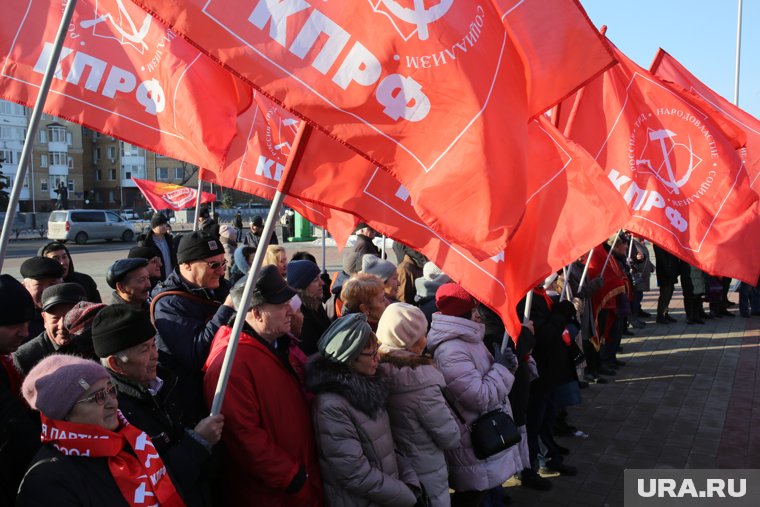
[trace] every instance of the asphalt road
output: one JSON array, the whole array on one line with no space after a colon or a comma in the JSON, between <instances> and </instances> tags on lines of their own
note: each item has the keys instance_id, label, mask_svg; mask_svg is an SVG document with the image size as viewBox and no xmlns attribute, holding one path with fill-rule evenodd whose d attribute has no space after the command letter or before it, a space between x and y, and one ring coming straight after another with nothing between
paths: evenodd
<instances>
[{"instance_id":1,"label":"asphalt road","mask_svg":"<svg viewBox=\"0 0 760 507\"><path fill-rule=\"evenodd\" d=\"M106 242L101 240L83 245L78 245L72 242L67 242L66 246L71 253L76 271L91 275L97 284L104 301L109 301L112 290L105 282L105 274L109 266L118 259L126 258L129 249L137 244L133 242L125 243L120 241ZM20 279L20 266L24 260L36 255L38 249L50 240L44 239L36 240L13 240L9 242L7 254L3 263L2 272L10 274ZM289 257L297 251L307 251L316 257L317 262L321 264L322 255L321 246L310 243L285 243L285 247ZM336 247L329 245L326 249L326 262L328 271L332 273L341 268L341 257Z\"/></svg>"}]
</instances>

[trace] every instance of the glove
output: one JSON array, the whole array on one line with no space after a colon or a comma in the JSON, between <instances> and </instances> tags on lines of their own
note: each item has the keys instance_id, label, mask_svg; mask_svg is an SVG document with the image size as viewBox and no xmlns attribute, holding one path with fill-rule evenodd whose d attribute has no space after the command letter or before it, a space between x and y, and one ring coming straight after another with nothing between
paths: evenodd
<instances>
[{"instance_id":1,"label":"glove","mask_svg":"<svg viewBox=\"0 0 760 507\"><path fill-rule=\"evenodd\" d=\"M500 346L497 342L492 344L494 360L497 363L505 367L513 374L514 374L518 366L518 359L508 346L503 352Z\"/></svg>"},{"instance_id":2,"label":"glove","mask_svg":"<svg viewBox=\"0 0 760 507\"><path fill-rule=\"evenodd\" d=\"M291 482L286 489L286 493L293 494L299 492L305 484L308 477L305 466L301 465L297 473L294 477Z\"/></svg>"}]
</instances>

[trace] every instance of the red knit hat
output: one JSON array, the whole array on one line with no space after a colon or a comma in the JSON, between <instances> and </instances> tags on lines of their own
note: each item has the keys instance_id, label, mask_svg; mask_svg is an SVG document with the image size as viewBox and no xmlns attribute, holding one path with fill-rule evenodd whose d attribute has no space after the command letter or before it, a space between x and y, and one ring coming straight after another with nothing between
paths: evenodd
<instances>
[{"instance_id":1,"label":"red knit hat","mask_svg":"<svg viewBox=\"0 0 760 507\"><path fill-rule=\"evenodd\" d=\"M478 302L463 288L458 284L454 283L447 283L440 286L436 293L436 305L442 314L451 316L460 317L469 315L474 308L478 305Z\"/></svg>"}]
</instances>

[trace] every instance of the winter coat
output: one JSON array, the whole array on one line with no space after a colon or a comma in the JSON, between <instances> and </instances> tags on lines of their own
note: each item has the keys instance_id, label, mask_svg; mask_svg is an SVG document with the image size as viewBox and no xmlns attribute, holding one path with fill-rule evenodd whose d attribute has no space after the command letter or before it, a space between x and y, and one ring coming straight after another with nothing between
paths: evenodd
<instances>
[{"instance_id":1,"label":"winter coat","mask_svg":"<svg viewBox=\"0 0 760 507\"><path fill-rule=\"evenodd\" d=\"M304 317L304 320L300 337L299 348L307 355L311 355L317 352L317 344L319 339L332 322L321 302L315 309L310 308L304 304L301 307L301 311Z\"/></svg>"},{"instance_id":2,"label":"winter coat","mask_svg":"<svg viewBox=\"0 0 760 507\"><path fill-rule=\"evenodd\" d=\"M156 342L159 353L159 364L178 375L178 386L182 405L185 409L183 424L192 427L207 413L202 396L202 368L207 358L213 338L218 329L227 322L234 313L234 309L221 304L229 293L229 286L225 280L221 279L219 288L212 290L193 287L186 283L175 269L166 280L158 285L152 292L151 316L157 331ZM169 294L162 297L158 295L169 291L179 291L189 296Z\"/></svg>"},{"instance_id":3,"label":"winter coat","mask_svg":"<svg viewBox=\"0 0 760 507\"><path fill-rule=\"evenodd\" d=\"M312 409L313 418L326 501L328 505L337 507L352 506L375 506L412 507L416 502L414 494L405 483L418 484L416 476L410 466L401 459L397 459L388 414L384 407L389 392L379 376L370 377L359 374L346 365L332 361L321 356L314 356L306 367L306 388L316 394Z\"/></svg>"},{"instance_id":4,"label":"winter coat","mask_svg":"<svg viewBox=\"0 0 760 507\"><path fill-rule=\"evenodd\" d=\"M634 240L635 252L633 252L633 268L635 272L633 276L634 286L635 290L645 292L651 290L651 284L650 280L654 267L650 260L650 254L648 248L639 241ZM636 260L636 252L639 252L645 257L641 260Z\"/></svg>"},{"instance_id":5,"label":"winter coat","mask_svg":"<svg viewBox=\"0 0 760 507\"><path fill-rule=\"evenodd\" d=\"M313 430L304 391L287 353L290 337L284 336L277 340L279 346L277 350L256 336L251 328L246 326L241 336L235 359L233 363L221 412L225 415L225 423L221 441L225 452L222 474L226 496L225 505L300 506L318 506L323 504L322 489ZM205 399L210 407L212 401L231 333L231 326L223 326L217 333L207 361L204 382ZM290 494L286 491L303 466L309 477L299 491Z\"/></svg>"},{"instance_id":6,"label":"winter coat","mask_svg":"<svg viewBox=\"0 0 760 507\"><path fill-rule=\"evenodd\" d=\"M678 282L678 278L681 272L681 266L682 262L679 258L655 244L653 244L653 248L655 255L656 275L658 286L669 285L673 285Z\"/></svg>"},{"instance_id":7,"label":"winter coat","mask_svg":"<svg viewBox=\"0 0 760 507\"><path fill-rule=\"evenodd\" d=\"M16 507L34 507L45 506L68 507L129 507L110 471L107 457L90 457L68 456L55 449L52 444L44 444L33 458L33 463L27 472L20 487L16 503Z\"/></svg>"},{"instance_id":8,"label":"winter coat","mask_svg":"<svg viewBox=\"0 0 760 507\"><path fill-rule=\"evenodd\" d=\"M403 351L394 351L383 355L380 366L389 390L387 408L390 418L393 437L398 452L407 458L431 500L432 506L450 506L448 476L444 451L457 448L460 444L460 434L458 425L445 400L442 393L445 383L443 376L435 366L430 358L410 354Z\"/></svg>"},{"instance_id":9,"label":"winter coat","mask_svg":"<svg viewBox=\"0 0 760 507\"><path fill-rule=\"evenodd\" d=\"M150 315L150 306L147 301L139 305L132 304L126 301L114 290L111 295L111 300L109 304L114 305L123 304L131 307L144 313L148 316Z\"/></svg>"},{"instance_id":10,"label":"winter coat","mask_svg":"<svg viewBox=\"0 0 760 507\"><path fill-rule=\"evenodd\" d=\"M234 264L234 254L237 248L237 240L225 237L220 237L220 241L224 249L224 257L227 264L225 271L225 276L229 281L231 277L231 270Z\"/></svg>"},{"instance_id":11,"label":"winter coat","mask_svg":"<svg viewBox=\"0 0 760 507\"><path fill-rule=\"evenodd\" d=\"M0 356L0 505L9 506L13 505L19 485L32 459L40 446L40 427L39 416L34 412L30 410L20 396L20 386L22 379L20 374L13 365L10 356Z\"/></svg>"},{"instance_id":12,"label":"winter coat","mask_svg":"<svg viewBox=\"0 0 760 507\"><path fill-rule=\"evenodd\" d=\"M511 415L511 410L508 397L514 378L507 368L495 362L483 343L485 325L466 319L435 313L428 336L428 348L433 354L435 362L445 379L447 391L468 425L484 414L498 408ZM475 455L471 443L469 430L457 419L460 430L460 447L446 452L450 485L457 491L484 491L500 485L517 471L515 466L514 447L480 461Z\"/></svg>"},{"instance_id":13,"label":"winter coat","mask_svg":"<svg viewBox=\"0 0 760 507\"><path fill-rule=\"evenodd\" d=\"M139 246L149 247L155 250L155 255L162 259L161 274L161 280L165 280L169 275L173 269L168 269L162 253L160 249L156 244L151 230L149 229L147 232L144 240L138 242ZM176 253L178 245L178 240L176 245L174 239L170 234L165 234L164 239L167 244L170 256L171 264L171 268L176 267L178 263Z\"/></svg>"},{"instance_id":14,"label":"winter coat","mask_svg":"<svg viewBox=\"0 0 760 507\"><path fill-rule=\"evenodd\" d=\"M423 276L423 270L409 254L405 254L402 260L397 267L397 274L399 282L398 290L396 296L398 300L410 304L414 304L414 300L416 295L415 280Z\"/></svg>"},{"instance_id":15,"label":"winter coat","mask_svg":"<svg viewBox=\"0 0 760 507\"><path fill-rule=\"evenodd\" d=\"M80 347L73 341L66 345L57 348L48 336L46 331L42 331L42 333L19 347L12 355L15 366L22 375L26 376L33 367L43 359L53 354L65 354L77 356L98 361L99 360L91 349L91 341L90 344L90 351Z\"/></svg>"},{"instance_id":16,"label":"winter coat","mask_svg":"<svg viewBox=\"0 0 760 507\"><path fill-rule=\"evenodd\" d=\"M145 387L136 385L127 379L109 370L112 384L118 388L118 398L119 408L124 416L131 424L145 432L150 438L164 463L173 483L188 507L211 505L211 497L209 481L211 477L211 445L195 432L180 423L182 408L177 398L177 378L170 372L159 367L159 378L164 382L154 397Z\"/></svg>"},{"instance_id":17,"label":"winter coat","mask_svg":"<svg viewBox=\"0 0 760 507\"><path fill-rule=\"evenodd\" d=\"M208 234L214 237L219 238L219 233L220 225L215 219L207 218L199 225L199 230Z\"/></svg>"},{"instance_id":18,"label":"winter coat","mask_svg":"<svg viewBox=\"0 0 760 507\"><path fill-rule=\"evenodd\" d=\"M230 284L234 286L241 278L247 274L251 266L245 256L245 252L246 246L243 245L236 248L233 254L233 265L230 269Z\"/></svg>"},{"instance_id":19,"label":"winter coat","mask_svg":"<svg viewBox=\"0 0 760 507\"><path fill-rule=\"evenodd\" d=\"M249 229L244 239L243 245L257 248L261 240L261 236L256 234L251 230ZM270 239L269 245L278 245L278 240L275 229L274 231L273 229Z\"/></svg>"},{"instance_id":20,"label":"winter coat","mask_svg":"<svg viewBox=\"0 0 760 507\"><path fill-rule=\"evenodd\" d=\"M55 241L57 242L49 242L38 249L37 255L42 256L46 248L52 243L57 243L61 245L65 251L69 259L69 265L68 274L62 281L66 283L76 283L85 289L86 296L86 300L93 303L101 303L102 301L101 296L98 290L96 283L92 277L84 273L80 273L75 271L73 260L69 251L62 243Z\"/></svg>"},{"instance_id":21,"label":"winter coat","mask_svg":"<svg viewBox=\"0 0 760 507\"><path fill-rule=\"evenodd\" d=\"M331 296L325 304L326 310L328 317L331 321L341 316L343 313L338 311L338 307L342 308L342 301L340 300L340 296L343 285L350 277L345 271L339 271L336 275L334 280L330 288Z\"/></svg>"}]
</instances>

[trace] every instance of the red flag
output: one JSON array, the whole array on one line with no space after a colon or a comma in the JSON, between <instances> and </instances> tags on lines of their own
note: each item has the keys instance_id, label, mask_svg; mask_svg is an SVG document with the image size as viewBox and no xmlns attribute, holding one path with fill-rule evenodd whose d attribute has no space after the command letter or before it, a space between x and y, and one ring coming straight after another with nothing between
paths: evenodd
<instances>
[{"instance_id":1,"label":"red flag","mask_svg":"<svg viewBox=\"0 0 760 507\"><path fill-rule=\"evenodd\" d=\"M506 250L491 258L479 261L464 249L448 241L430 228L417 216L411 204L409 191L384 171L348 161L342 167L331 163L321 145L330 140L321 134L313 138L304 157L306 163L301 167L290 189L293 194L355 213L377 230L422 252L446 273L501 316L511 336L519 335L520 321L514 307L527 292L548 274L573 261L616 230L628 215L624 202L600 171L587 171L595 163L586 152L573 143L569 143L542 118L531 123L529 149L533 163L528 182L529 195L524 219Z\"/></svg>"},{"instance_id":2,"label":"red flag","mask_svg":"<svg viewBox=\"0 0 760 507\"><path fill-rule=\"evenodd\" d=\"M142 179L132 178L135 183L151 206L156 210L171 209L175 211L195 207L197 195L197 190L192 188L182 186L176 184L157 182ZM216 197L213 193L202 192L201 197L201 203L208 203L216 201Z\"/></svg>"},{"instance_id":3,"label":"red flag","mask_svg":"<svg viewBox=\"0 0 760 507\"><path fill-rule=\"evenodd\" d=\"M575 82L575 87L607 66L612 59L576 2L554 0L552 4L570 4L554 16L546 16L539 32L521 28L535 26L538 10L549 12L542 1L528 0L506 13L490 2L477 3L442 0L435 4L402 0L339 2L212 0L167 1L163 0L134 0L265 93L389 171L409 188L420 217L447 238L454 238L481 258L501 250L525 211L513 203L525 201L527 119L543 111L530 110L534 102L543 105L552 98L540 72L528 87L522 60L550 55L552 62L562 61L557 54L582 53L583 57L567 57L577 67L551 67L551 79L559 83ZM545 40L552 44L514 42L501 21L502 14L508 24L513 17L527 20L515 33ZM556 101L573 89L560 86L554 93ZM545 38L546 32L556 30L568 38Z\"/></svg>"},{"instance_id":4,"label":"red flag","mask_svg":"<svg viewBox=\"0 0 760 507\"><path fill-rule=\"evenodd\" d=\"M235 133L234 121L238 113L250 104L250 87L220 68L207 57L132 3L121 0L79 0L60 57L57 70L44 108L45 112L74 122L156 152L206 167L221 167L227 149ZM66 2L47 0L18 0L3 3L3 14L0 18L0 53L3 57L0 97L32 107L36 99Z\"/></svg>"},{"instance_id":5,"label":"red flag","mask_svg":"<svg viewBox=\"0 0 760 507\"><path fill-rule=\"evenodd\" d=\"M660 48L651 67L651 72L664 80L672 82L697 95L712 106L720 114L724 115L746 133L746 147L740 149L740 154L743 159L750 178L750 185L756 192L760 190L756 184L760 175L760 120L727 100L701 82L673 57Z\"/></svg>"},{"instance_id":6,"label":"red flag","mask_svg":"<svg viewBox=\"0 0 760 507\"><path fill-rule=\"evenodd\" d=\"M680 93L615 50L619 63L580 91L562 107L565 132L592 154L629 205L634 215L624 228L651 240L686 261L712 274L735 277L753 283L757 281L760 270L756 259L760 258L760 244L746 239L760 236L760 222L757 218L757 194L751 191L747 174L735 150L742 139L730 139L709 114L697 106L697 101L685 100Z\"/></svg>"},{"instance_id":7,"label":"red flag","mask_svg":"<svg viewBox=\"0 0 760 507\"><path fill-rule=\"evenodd\" d=\"M230 147L227 167L215 174L211 171L201 170L201 180L216 182L222 186L253 194L269 200L273 199L289 155L298 125L299 119L254 91L254 106L238 118L238 135ZM284 203L313 223L326 228L334 238L339 249L343 248L356 227L358 219L352 215L294 197L286 196ZM354 158L360 158L344 147L338 146Z\"/></svg>"}]
</instances>

